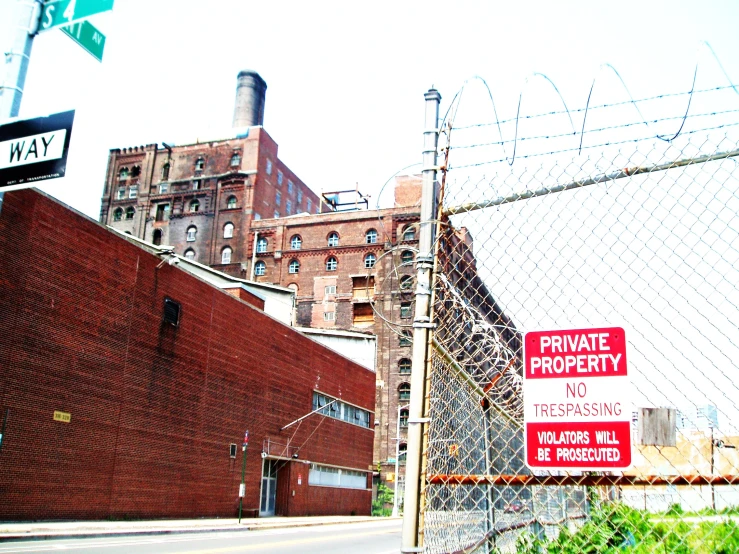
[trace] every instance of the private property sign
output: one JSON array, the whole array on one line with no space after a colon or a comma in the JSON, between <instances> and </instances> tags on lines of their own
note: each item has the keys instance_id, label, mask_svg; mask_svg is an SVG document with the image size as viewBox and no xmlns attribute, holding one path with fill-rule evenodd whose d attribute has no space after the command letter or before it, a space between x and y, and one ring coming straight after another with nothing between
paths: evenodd
<instances>
[{"instance_id":1,"label":"private property sign","mask_svg":"<svg viewBox=\"0 0 739 554\"><path fill-rule=\"evenodd\" d=\"M25 120L16 120L0 126L0 192L35 186L38 181L64 177L74 115L74 110Z\"/></svg>"},{"instance_id":2,"label":"private property sign","mask_svg":"<svg viewBox=\"0 0 739 554\"><path fill-rule=\"evenodd\" d=\"M631 404L629 398L629 378L627 369L625 333L621 327L527 332L524 341L524 415L526 464L533 469L596 470L624 469L631 465Z\"/></svg>"}]
</instances>

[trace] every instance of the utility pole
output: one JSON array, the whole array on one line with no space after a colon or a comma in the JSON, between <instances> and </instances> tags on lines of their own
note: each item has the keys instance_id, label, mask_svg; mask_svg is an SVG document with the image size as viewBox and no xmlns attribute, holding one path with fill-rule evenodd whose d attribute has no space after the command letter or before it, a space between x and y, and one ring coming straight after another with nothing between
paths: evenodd
<instances>
[{"instance_id":1,"label":"utility pole","mask_svg":"<svg viewBox=\"0 0 739 554\"><path fill-rule=\"evenodd\" d=\"M411 391L407 437L406 471L403 521L401 543L401 553L422 552L419 536L420 514L421 510L423 429L428 421L425 416L425 387L430 324L430 307L433 263L434 259L433 249L436 213L436 189L439 104L442 96L433 88L425 93L425 121L422 178L422 193L419 230L419 252L416 263L417 279L412 358Z\"/></svg>"},{"instance_id":2,"label":"utility pole","mask_svg":"<svg viewBox=\"0 0 739 554\"><path fill-rule=\"evenodd\" d=\"M18 117L34 38L38 28L41 4L40 0L6 0L0 3L0 21L8 21L9 38L8 42L0 44L3 48L3 63L0 76L0 123L10 118ZM0 211L2 208L4 192L0 191Z\"/></svg>"},{"instance_id":3,"label":"utility pole","mask_svg":"<svg viewBox=\"0 0 739 554\"><path fill-rule=\"evenodd\" d=\"M249 438L249 432L250 431L246 430L244 438L242 445L243 459L242 464L242 471L240 488L239 493L240 500L239 501L239 513L238 522L241 523L242 509L243 503L243 499L245 495L245 478L246 456L246 452L248 444Z\"/></svg>"}]
</instances>

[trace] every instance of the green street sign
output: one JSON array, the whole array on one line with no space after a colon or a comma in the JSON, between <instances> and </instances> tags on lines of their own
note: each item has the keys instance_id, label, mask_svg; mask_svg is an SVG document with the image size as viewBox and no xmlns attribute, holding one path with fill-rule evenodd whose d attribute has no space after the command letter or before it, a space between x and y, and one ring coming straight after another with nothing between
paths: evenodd
<instances>
[{"instance_id":1,"label":"green street sign","mask_svg":"<svg viewBox=\"0 0 739 554\"><path fill-rule=\"evenodd\" d=\"M61 30L71 38L98 61L102 62L103 53L106 37L100 31L87 21L81 21L67 26L61 27Z\"/></svg>"},{"instance_id":2,"label":"green street sign","mask_svg":"<svg viewBox=\"0 0 739 554\"><path fill-rule=\"evenodd\" d=\"M55 0L53 1L44 3L41 12L39 31L43 31L84 19L103 12L113 9L114 0Z\"/></svg>"}]
</instances>

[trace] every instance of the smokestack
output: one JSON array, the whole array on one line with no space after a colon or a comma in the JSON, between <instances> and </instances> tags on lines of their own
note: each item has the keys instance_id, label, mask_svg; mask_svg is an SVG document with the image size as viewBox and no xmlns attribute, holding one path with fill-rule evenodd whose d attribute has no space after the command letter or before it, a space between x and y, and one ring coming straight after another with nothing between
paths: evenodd
<instances>
[{"instance_id":1,"label":"smokestack","mask_svg":"<svg viewBox=\"0 0 739 554\"><path fill-rule=\"evenodd\" d=\"M265 96L267 86L265 81L255 71L245 70L239 73L237 79L236 97L234 111L233 128L263 125Z\"/></svg>"}]
</instances>

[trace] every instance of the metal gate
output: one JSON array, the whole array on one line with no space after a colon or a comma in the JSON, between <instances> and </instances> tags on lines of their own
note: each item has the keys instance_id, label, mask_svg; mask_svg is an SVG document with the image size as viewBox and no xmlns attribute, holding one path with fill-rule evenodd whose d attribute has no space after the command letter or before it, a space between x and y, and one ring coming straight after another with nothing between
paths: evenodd
<instances>
[{"instance_id":1,"label":"metal gate","mask_svg":"<svg viewBox=\"0 0 739 554\"><path fill-rule=\"evenodd\" d=\"M580 110L561 109L505 120L460 122L461 105L456 97L440 129L433 118L439 94L427 93L427 133L421 235L416 322L413 376L409 441L403 552L739 552L739 412L739 96L733 86L695 87L692 91L639 100L588 106ZM633 436L638 437L640 408L671 407L676 415L675 444L633 445L633 465L623 472L530 471L524 463L522 369L522 336L529 330L587 328L614 324L626 329L633 405ZM537 118L541 121L526 134L524 126ZM430 292L427 312L422 296ZM658 109L661 117L644 117Z\"/></svg>"}]
</instances>

